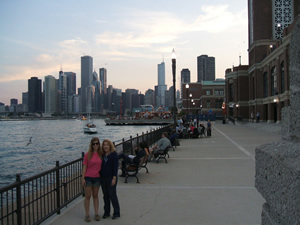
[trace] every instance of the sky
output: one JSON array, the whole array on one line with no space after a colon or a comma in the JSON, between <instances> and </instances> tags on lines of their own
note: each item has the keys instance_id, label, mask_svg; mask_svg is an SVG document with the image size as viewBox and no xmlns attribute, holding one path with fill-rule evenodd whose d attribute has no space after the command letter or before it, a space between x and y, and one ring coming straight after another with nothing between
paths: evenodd
<instances>
[{"instance_id":1,"label":"sky","mask_svg":"<svg viewBox=\"0 0 300 225\"><path fill-rule=\"evenodd\" d=\"M52 75L57 79L60 70L67 72L75 72L77 76L77 88L80 87L81 57L87 55L93 57L93 68L99 75L99 68L105 67L107 71L107 84L124 91L128 88L137 89L143 94L149 89L153 89L157 83L157 65L165 61L166 84L168 89L172 86L172 74L171 55L173 48L176 53L176 89L179 89L181 69L188 68L191 72L191 82L197 82L197 56L206 55L215 57L216 69L216 78L225 78L225 70L239 64L239 55L243 65L248 64L248 21L247 0L150 0L116 0L112 1L96 0L42 0L14 0L12 1L0 1L0 101L10 106L10 99L15 98L22 102L22 92L28 92L28 79L35 77L44 80L45 76Z\"/></svg>"}]
</instances>

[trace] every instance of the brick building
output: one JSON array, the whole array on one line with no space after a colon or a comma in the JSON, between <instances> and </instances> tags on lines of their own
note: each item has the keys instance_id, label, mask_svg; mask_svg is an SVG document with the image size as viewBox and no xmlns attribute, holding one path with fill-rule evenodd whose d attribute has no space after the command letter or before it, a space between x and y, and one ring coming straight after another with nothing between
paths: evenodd
<instances>
[{"instance_id":1,"label":"brick building","mask_svg":"<svg viewBox=\"0 0 300 225\"><path fill-rule=\"evenodd\" d=\"M218 80L213 81L204 81L197 83L189 83L189 87L187 88L186 84L182 84L182 91L183 89L182 96L183 94L182 103L182 110L188 115L205 115L207 114L222 115L222 104L224 100L225 96L225 81L222 79Z\"/></svg>"},{"instance_id":2,"label":"brick building","mask_svg":"<svg viewBox=\"0 0 300 225\"><path fill-rule=\"evenodd\" d=\"M259 111L261 120L269 122L277 122L281 121L281 109L289 104L289 52L290 35L296 20L299 19L300 7L300 2L291 0L282 1L280 0L268 0L264 1L258 0L248 0L248 14L249 44L248 48L249 56L249 66L239 66L226 70L226 112L227 116L242 117L249 120L252 111L254 115Z\"/></svg>"}]
</instances>

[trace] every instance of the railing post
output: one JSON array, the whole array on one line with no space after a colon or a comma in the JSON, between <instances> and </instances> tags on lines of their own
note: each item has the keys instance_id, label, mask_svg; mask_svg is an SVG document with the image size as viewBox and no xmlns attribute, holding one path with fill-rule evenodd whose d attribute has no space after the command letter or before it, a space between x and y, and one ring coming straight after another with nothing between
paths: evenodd
<instances>
[{"instance_id":1,"label":"railing post","mask_svg":"<svg viewBox=\"0 0 300 225\"><path fill-rule=\"evenodd\" d=\"M56 184L57 200L56 198L57 202L57 214L60 214L60 176L59 165L59 161L56 161Z\"/></svg>"},{"instance_id":2,"label":"railing post","mask_svg":"<svg viewBox=\"0 0 300 225\"><path fill-rule=\"evenodd\" d=\"M20 174L16 174L16 183L18 183L17 187L16 188L16 195L17 207L16 211L17 215L17 223L18 225L22 225L22 221L21 204L21 188L20 184L21 178Z\"/></svg>"},{"instance_id":3,"label":"railing post","mask_svg":"<svg viewBox=\"0 0 300 225\"><path fill-rule=\"evenodd\" d=\"M130 136L131 148L131 155L133 155L133 149L132 136Z\"/></svg>"},{"instance_id":4,"label":"railing post","mask_svg":"<svg viewBox=\"0 0 300 225\"><path fill-rule=\"evenodd\" d=\"M85 197L85 193L83 185L82 188L82 197ZM83 161L85 154L85 152L82 152L82 163L83 165ZM82 182L82 178L81 181L79 182ZM82 174L81 175L82 177Z\"/></svg>"}]
</instances>

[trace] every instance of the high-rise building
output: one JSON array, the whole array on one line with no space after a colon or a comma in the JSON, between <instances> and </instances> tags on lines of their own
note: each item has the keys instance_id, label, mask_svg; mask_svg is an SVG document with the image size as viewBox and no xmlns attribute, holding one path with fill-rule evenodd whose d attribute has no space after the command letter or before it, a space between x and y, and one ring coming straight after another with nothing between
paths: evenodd
<instances>
[{"instance_id":1,"label":"high-rise building","mask_svg":"<svg viewBox=\"0 0 300 225\"><path fill-rule=\"evenodd\" d=\"M102 113L104 109L108 107L108 103L105 103L106 96L107 92L107 72L106 68L100 68L99 71L100 83L101 87L100 100L100 110Z\"/></svg>"},{"instance_id":2,"label":"high-rise building","mask_svg":"<svg viewBox=\"0 0 300 225\"><path fill-rule=\"evenodd\" d=\"M101 104L101 85L99 80L94 80L92 83L92 84L95 88L95 92L94 107L92 109L93 112L100 112Z\"/></svg>"},{"instance_id":3,"label":"high-rise building","mask_svg":"<svg viewBox=\"0 0 300 225\"><path fill-rule=\"evenodd\" d=\"M121 103L120 103L122 95L122 90L120 89L113 88L112 97L112 111L118 115L120 114L120 111Z\"/></svg>"},{"instance_id":4,"label":"high-rise building","mask_svg":"<svg viewBox=\"0 0 300 225\"><path fill-rule=\"evenodd\" d=\"M197 57L197 82L206 81L211 81L215 80L215 58L213 57L208 57L208 55L202 55Z\"/></svg>"},{"instance_id":5,"label":"high-rise building","mask_svg":"<svg viewBox=\"0 0 300 225\"><path fill-rule=\"evenodd\" d=\"M57 101L56 103L57 97L57 85L56 79L51 75L47 75L49 76L45 76L45 91L44 89L45 97L45 113L50 115L56 112L57 112Z\"/></svg>"},{"instance_id":6,"label":"high-rise building","mask_svg":"<svg viewBox=\"0 0 300 225\"><path fill-rule=\"evenodd\" d=\"M181 77L180 92L181 94L180 99L182 99L182 85L185 84L186 84L191 82L190 77L190 70L186 68L187 69L182 69L181 73ZM179 99L178 97L177 99Z\"/></svg>"},{"instance_id":7,"label":"high-rise building","mask_svg":"<svg viewBox=\"0 0 300 225\"><path fill-rule=\"evenodd\" d=\"M145 93L144 101L145 105L150 105L154 106L155 104L155 95L154 90L150 89L148 89Z\"/></svg>"},{"instance_id":8,"label":"high-rise building","mask_svg":"<svg viewBox=\"0 0 300 225\"><path fill-rule=\"evenodd\" d=\"M181 83L188 83L192 82L190 80L190 70L186 68L184 69L182 69L181 74Z\"/></svg>"},{"instance_id":9,"label":"high-rise building","mask_svg":"<svg viewBox=\"0 0 300 225\"><path fill-rule=\"evenodd\" d=\"M159 64L158 65L158 81L156 97L156 106L159 107L165 107L165 92L167 89L167 87L165 83L165 63L163 62Z\"/></svg>"},{"instance_id":10,"label":"high-rise building","mask_svg":"<svg viewBox=\"0 0 300 225\"><path fill-rule=\"evenodd\" d=\"M23 112L28 112L28 92L22 92L22 98Z\"/></svg>"},{"instance_id":11,"label":"high-rise building","mask_svg":"<svg viewBox=\"0 0 300 225\"><path fill-rule=\"evenodd\" d=\"M83 112L88 112L88 106L87 91L87 87L92 84L93 76L93 58L90 56L82 56L81 59L81 99L82 105L81 103L82 111Z\"/></svg>"},{"instance_id":12,"label":"high-rise building","mask_svg":"<svg viewBox=\"0 0 300 225\"><path fill-rule=\"evenodd\" d=\"M90 86L86 87L87 101L87 107L86 105L87 110L86 112L90 113L94 110L92 109L96 106L94 105L95 103L95 87L92 85L88 85Z\"/></svg>"},{"instance_id":13,"label":"high-rise building","mask_svg":"<svg viewBox=\"0 0 300 225\"><path fill-rule=\"evenodd\" d=\"M64 72L64 73L67 77L67 96L70 96L76 94L76 73L72 72Z\"/></svg>"},{"instance_id":14,"label":"high-rise building","mask_svg":"<svg viewBox=\"0 0 300 225\"><path fill-rule=\"evenodd\" d=\"M99 81L98 75L96 71L93 72L93 77L92 81Z\"/></svg>"},{"instance_id":15,"label":"high-rise building","mask_svg":"<svg viewBox=\"0 0 300 225\"><path fill-rule=\"evenodd\" d=\"M64 73L63 71L59 71L59 83L58 90L60 94L59 111L65 113L68 111L67 108L67 102L68 98L67 93L67 77Z\"/></svg>"},{"instance_id":16,"label":"high-rise building","mask_svg":"<svg viewBox=\"0 0 300 225\"><path fill-rule=\"evenodd\" d=\"M42 113L42 81L36 77L30 77L32 78L28 79L28 112L31 113Z\"/></svg>"},{"instance_id":17,"label":"high-rise building","mask_svg":"<svg viewBox=\"0 0 300 225\"><path fill-rule=\"evenodd\" d=\"M13 104L14 106L18 105L18 99L16 99L12 98L11 100L10 98L10 103L11 107Z\"/></svg>"},{"instance_id":18,"label":"high-rise building","mask_svg":"<svg viewBox=\"0 0 300 225\"><path fill-rule=\"evenodd\" d=\"M131 95L134 94L138 94L138 90L134 89L126 89L125 92L125 98L123 98L124 109L127 110L131 111L132 109L132 100Z\"/></svg>"}]
</instances>

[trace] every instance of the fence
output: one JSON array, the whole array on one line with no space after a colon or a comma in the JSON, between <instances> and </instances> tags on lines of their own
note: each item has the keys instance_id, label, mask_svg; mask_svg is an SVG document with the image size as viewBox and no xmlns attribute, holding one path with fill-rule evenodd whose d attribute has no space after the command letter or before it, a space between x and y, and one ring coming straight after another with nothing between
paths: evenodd
<instances>
[{"instance_id":1,"label":"fence","mask_svg":"<svg viewBox=\"0 0 300 225\"><path fill-rule=\"evenodd\" d=\"M84 154L83 152L81 158L60 166L57 160L55 168L23 180L22 181L20 175L16 174L16 182L6 187L0 189L0 225L34 225L39 224L55 214L60 214L61 209L65 207L71 202L84 193L81 183L81 179L82 163ZM131 137L127 140L123 139L122 142L115 145L118 153L123 152L129 154L133 154L135 148L142 141L146 141L150 146L161 138L161 134L170 130L170 126L164 126L142 134L135 137Z\"/></svg>"}]
</instances>

